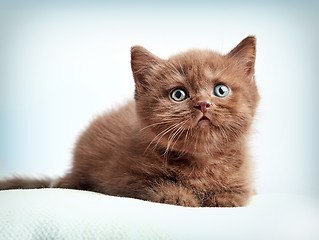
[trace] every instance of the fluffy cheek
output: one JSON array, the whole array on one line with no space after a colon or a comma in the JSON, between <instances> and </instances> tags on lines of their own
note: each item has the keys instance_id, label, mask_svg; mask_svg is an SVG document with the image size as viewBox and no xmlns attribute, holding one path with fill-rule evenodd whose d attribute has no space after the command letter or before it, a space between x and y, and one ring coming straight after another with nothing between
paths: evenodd
<instances>
[{"instance_id":1,"label":"fluffy cheek","mask_svg":"<svg viewBox=\"0 0 319 240\"><path fill-rule=\"evenodd\" d=\"M165 127L175 126L180 126L185 124L188 118L187 115L188 115L188 111L185 105L186 104L179 103L175 103L170 100L164 99L162 99L155 103L152 107L152 116L154 121L164 128Z\"/></svg>"},{"instance_id":2,"label":"fluffy cheek","mask_svg":"<svg viewBox=\"0 0 319 240\"><path fill-rule=\"evenodd\" d=\"M237 137L243 134L248 128L251 121L252 115L251 117L251 112L248 105L244 101L240 101L241 99L236 100L238 101L233 101L225 105L220 105L215 107L211 114L212 118L212 123L215 128L216 126L217 131L221 131L222 134L227 136L228 138Z\"/></svg>"},{"instance_id":3,"label":"fluffy cheek","mask_svg":"<svg viewBox=\"0 0 319 240\"><path fill-rule=\"evenodd\" d=\"M140 118L142 122L143 127L147 127L155 133L159 133L163 131L168 131L168 133L172 131L177 127L182 125L188 117L185 117L185 109L181 108L181 104L177 104L173 102L169 99L164 99L163 97L153 96L148 96L148 100L146 102L145 98L136 101L137 103L137 111Z\"/></svg>"}]
</instances>

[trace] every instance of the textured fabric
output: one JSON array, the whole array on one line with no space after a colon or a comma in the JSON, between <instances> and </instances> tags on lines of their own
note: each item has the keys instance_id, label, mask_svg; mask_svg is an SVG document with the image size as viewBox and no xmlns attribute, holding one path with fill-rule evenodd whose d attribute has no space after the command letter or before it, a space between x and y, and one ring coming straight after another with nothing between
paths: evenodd
<instances>
[{"instance_id":1,"label":"textured fabric","mask_svg":"<svg viewBox=\"0 0 319 240\"><path fill-rule=\"evenodd\" d=\"M40 189L38 190L18 190L0 191L0 239L67 239L135 239L139 240L148 239L264 239L319 239L319 205L317 200L298 196L284 196L274 195L256 196L249 206L240 208L188 208L154 203L133 199L108 196L101 194L83 191L60 189Z\"/></svg>"}]
</instances>

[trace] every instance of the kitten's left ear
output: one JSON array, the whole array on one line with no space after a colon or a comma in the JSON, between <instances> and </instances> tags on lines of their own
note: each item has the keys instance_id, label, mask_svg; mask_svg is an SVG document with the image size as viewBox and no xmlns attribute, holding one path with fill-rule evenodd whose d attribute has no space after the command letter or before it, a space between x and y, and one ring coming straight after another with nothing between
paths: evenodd
<instances>
[{"instance_id":1,"label":"kitten's left ear","mask_svg":"<svg viewBox=\"0 0 319 240\"><path fill-rule=\"evenodd\" d=\"M256 53L256 38L253 36L249 36L243 40L230 52L225 56L227 56L231 58L236 59L237 63L244 69L247 75L247 76L255 74L254 73L254 69Z\"/></svg>"}]
</instances>

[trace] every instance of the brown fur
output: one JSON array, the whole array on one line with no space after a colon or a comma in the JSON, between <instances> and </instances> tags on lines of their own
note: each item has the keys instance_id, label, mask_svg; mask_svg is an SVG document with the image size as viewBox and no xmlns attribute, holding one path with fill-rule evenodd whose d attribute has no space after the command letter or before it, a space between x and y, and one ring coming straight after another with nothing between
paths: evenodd
<instances>
[{"instance_id":1,"label":"brown fur","mask_svg":"<svg viewBox=\"0 0 319 240\"><path fill-rule=\"evenodd\" d=\"M131 63L136 87L135 92L135 100L117 110L98 117L79 138L74 153L73 167L70 172L56 182L53 187L90 190L111 195L130 197L164 203L196 207L200 206L209 207L217 206L224 207L244 206L253 192L251 176L251 165L247 152L247 139L259 99L254 77L254 68L256 48L256 39L251 36L245 39L226 56L210 51L193 50L173 56L167 60L160 59L143 48L135 45L131 50ZM180 86L188 91L189 98L181 102L175 102L169 97L171 90ZM223 84L232 89L228 97L222 98L212 95L214 85ZM208 124L197 124L203 115L200 109L200 102L206 102L210 105L205 116L209 118ZM0 188L5 188L2 182Z\"/></svg>"}]
</instances>

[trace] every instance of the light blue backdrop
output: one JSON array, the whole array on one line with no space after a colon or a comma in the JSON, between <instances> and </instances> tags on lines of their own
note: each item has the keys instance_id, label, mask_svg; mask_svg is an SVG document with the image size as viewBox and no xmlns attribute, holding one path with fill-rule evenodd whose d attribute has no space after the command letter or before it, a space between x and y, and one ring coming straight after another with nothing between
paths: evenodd
<instances>
[{"instance_id":1,"label":"light blue backdrop","mask_svg":"<svg viewBox=\"0 0 319 240\"><path fill-rule=\"evenodd\" d=\"M66 172L70 165L73 146L79 134L96 115L125 102L132 97L134 88L132 75L130 71L130 47L138 43L161 57L167 57L171 54L191 48L208 48L226 53L245 37L251 34L256 35L258 40L256 70L256 76L262 98L252 139L252 155L256 165L256 179L259 193L271 192L319 195L318 172L319 168L318 79L319 6L318 1L163 1L159 3L152 3L148 1L117 1L113 3L106 1L8 1L0 1L0 177L9 176L14 173L36 176L58 176Z\"/></svg>"}]
</instances>

